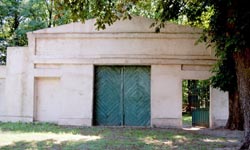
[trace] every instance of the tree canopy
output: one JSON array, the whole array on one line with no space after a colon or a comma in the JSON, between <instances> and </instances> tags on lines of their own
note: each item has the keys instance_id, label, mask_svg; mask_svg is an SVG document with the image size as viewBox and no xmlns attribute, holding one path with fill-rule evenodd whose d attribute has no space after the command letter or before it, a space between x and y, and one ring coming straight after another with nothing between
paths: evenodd
<instances>
[{"instance_id":1,"label":"tree canopy","mask_svg":"<svg viewBox=\"0 0 250 150\"><path fill-rule=\"evenodd\" d=\"M6 60L6 50L7 46L22 46L27 45L27 38L26 34L27 32L54 26L63 24L68 23L72 21L69 17L71 13L63 8L60 4L54 3L54 1L46 0L1 0L0 3L0 64L4 64Z\"/></svg>"}]
</instances>

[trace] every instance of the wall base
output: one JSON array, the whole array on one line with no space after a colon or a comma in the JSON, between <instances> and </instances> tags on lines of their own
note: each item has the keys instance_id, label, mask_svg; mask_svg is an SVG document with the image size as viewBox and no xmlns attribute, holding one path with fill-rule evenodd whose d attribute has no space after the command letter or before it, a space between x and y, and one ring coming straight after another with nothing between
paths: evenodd
<instances>
[{"instance_id":1,"label":"wall base","mask_svg":"<svg viewBox=\"0 0 250 150\"><path fill-rule=\"evenodd\" d=\"M92 119L86 118L61 118L58 123L60 125L65 125L80 126L92 126Z\"/></svg>"},{"instance_id":2,"label":"wall base","mask_svg":"<svg viewBox=\"0 0 250 150\"><path fill-rule=\"evenodd\" d=\"M29 117L17 116L0 116L0 121L3 122L33 122L33 117Z\"/></svg>"},{"instance_id":3,"label":"wall base","mask_svg":"<svg viewBox=\"0 0 250 150\"><path fill-rule=\"evenodd\" d=\"M154 118L156 119L152 119L151 126L154 127L169 128L182 128L181 121L181 119L179 118Z\"/></svg>"},{"instance_id":4,"label":"wall base","mask_svg":"<svg viewBox=\"0 0 250 150\"><path fill-rule=\"evenodd\" d=\"M225 127L227 122L227 119L217 119L215 120L211 123L210 128L218 128Z\"/></svg>"}]
</instances>

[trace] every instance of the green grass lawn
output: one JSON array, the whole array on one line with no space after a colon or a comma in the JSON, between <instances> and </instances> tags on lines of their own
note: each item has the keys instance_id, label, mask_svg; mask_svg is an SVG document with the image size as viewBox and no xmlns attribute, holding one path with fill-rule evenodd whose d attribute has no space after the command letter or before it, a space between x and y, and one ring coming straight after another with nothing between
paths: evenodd
<instances>
[{"instance_id":1,"label":"green grass lawn","mask_svg":"<svg viewBox=\"0 0 250 150\"><path fill-rule=\"evenodd\" d=\"M182 117L182 122L184 126L192 126L192 118L191 114L183 114Z\"/></svg>"},{"instance_id":2,"label":"green grass lawn","mask_svg":"<svg viewBox=\"0 0 250 150\"><path fill-rule=\"evenodd\" d=\"M31 123L0 123L0 149L3 150L164 150L173 149L208 150L218 148L224 148L228 146L232 147L234 144L231 139L202 135L190 131L186 131L179 129L170 129L148 128L114 127L72 127L58 126L53 124Z\"/></svg>"}]
</instances>

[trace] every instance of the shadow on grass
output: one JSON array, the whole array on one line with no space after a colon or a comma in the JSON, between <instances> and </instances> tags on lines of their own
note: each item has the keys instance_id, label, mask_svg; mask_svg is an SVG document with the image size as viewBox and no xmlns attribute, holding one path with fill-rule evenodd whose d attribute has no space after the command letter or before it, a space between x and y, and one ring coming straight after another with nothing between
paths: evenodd
<instances>
[{"instance_id":1,"label":"shadow on grass","mask_svg":"<svg viewBox=\"0 0 250 150\"><path fill-rule=\"evenodd\" d=\"M32 123L25 123L21 122L15 123L8 122L6 123L0 122L0 131L7 131L25 133L35 132L46 133L48 132L53 133L69 133L78 134L82 132L87 132L81 134L97 134L101 132L105 129L101 128L85 127L67 126L60 126L55 124L49 123L40 123L36 122Z\"/></svg>"},{"instance_id":2,"label":"shadow on grass","mask_svg":"<svg viewBox=\"0 0 250 150\"><path fill-rule=\"evenodd\" d=\"M19 150L34 149L38 150L53 149L58 149L58 150L62 149L62 148L60 144L56 144L54 140L45 140L43 141L36 142L32 142L22 141L16 142L12 144L0 147L1 150Z\"/></svg>"},{"instance_id":3,"label":"shadow on grass","mask_svg":"<svg viewBox=\"0 0 250 150\"><path fill-rule=\"evenodd\" d=\"M237 147L237 143L233 143L226 139L222 138L202 135L181 130L168 129L142 128L133 128L127 127L125 128L119 127L63 127L52 124L36 123L0 123L0 141L9 135L14 138L4 142L12 144L0 145L0 150L24 150L29 149L42 150L46 149L51 150L100 150L123 150L128 149L135 150L139 150L186 149L194 150L197 149L201 150L230 147ZM26 137L34 137L35 138L28 138Z\"/></svg>"},{"instance_id":4,"label":"shadow on grass","mask_svg":"<svg viewBox=\"0 0 250 150\"><path fill-rule=\"evenodd\" d=\"M100 140L93 142L87 142L77 141L71 142L73 141L67 141L59 143L56 142L58 141L52 140L42 140L44 141L34 142L35 141L31 142L22 141L13 143L13 144L1 147L1 150L31 150L29 149L36 150L96 150L111 149L124 150L129 148L130 149L139 149L143 148L142 145L136 144L138 145L129 145L117 144L115 145L110 143L106 141Z\"/></svg>"},{"instance_id":5,"label":"shadow on grass","mask_svg":"<svg viewBox=\"0 0 250 150\"><path fill-rule=\"evenodd\" d=\"M58 144L56 140L47 139L49 140L26 142L28 141L22 141L16 142L12 144L0 147L1 150L129 150L127 149L136 150L169 150L175 149L196 150L203 150L212 149L220 147L221 148L222 148L226 147L217 142L213 142L208 144L207 146L204 142L204 144L197 144L186 142L176 142L172 143L170 142L165 144L158 141L158 142L151 143L147 143L144 141L112 141L104 139L100 139L95 141L81 142L83 141L66 141L59 143Z\"/></svg>"}]
</instances>

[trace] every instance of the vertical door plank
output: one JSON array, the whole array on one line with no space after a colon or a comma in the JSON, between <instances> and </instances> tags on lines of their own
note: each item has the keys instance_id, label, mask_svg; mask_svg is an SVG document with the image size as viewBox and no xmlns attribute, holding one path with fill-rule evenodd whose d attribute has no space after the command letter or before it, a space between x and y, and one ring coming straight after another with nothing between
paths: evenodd
<instances>
[{"instance_id":1,"label":"vertical door plank","mask_svg":"<svg viewBox=\"0 0 250 150\"><path fill-rule=\"evenodd\" d=\"M121 87L121 71L120 67L109 67L104 66L100 67L96 67L95 74L95 92L94 113L94 124L97 125L117 126L122 124L122 119L121 117L122 115L120 107L121 107L121 91L120 93Z\"/></svg>"},{"instance_id":2,"label":"vertical door plank","mask_svg":"<svg viewBox=\"0 0 250 150\"><path fill-rule=\"evenodd\" d=\"M125 113L124 117L125 125L128 126L146 126L150 125L150 67L143 67L139 66L141 67L125 67L124 70L124 113Z\"/></svg>"}]
</instances>

